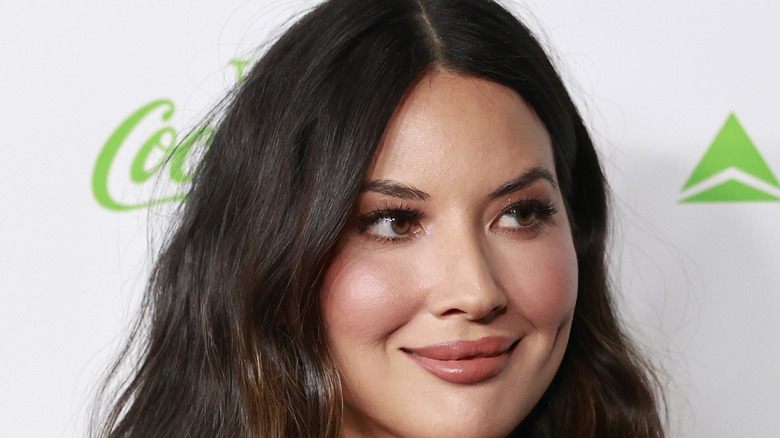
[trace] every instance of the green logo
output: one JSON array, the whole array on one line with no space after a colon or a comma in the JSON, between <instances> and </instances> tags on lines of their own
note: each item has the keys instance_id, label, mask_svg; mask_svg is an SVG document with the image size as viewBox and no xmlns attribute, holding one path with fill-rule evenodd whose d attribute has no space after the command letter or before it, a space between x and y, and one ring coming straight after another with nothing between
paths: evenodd
<instances>
[{"instance_id":1,"label":"green logo","mask_svg":"<svg viewBox=\"0 0 780 438\"><path fill-rule=\"evenodd\" d=\"M198 147L208 147L213 138L215 128L208 126L197 129L182 138L178 130L170 125L176 107L171 99L159 99L146 104L135 111L120 124L104 144L96 161L92 177L92 191L96 200L101 206L114 211L127 211L184 199L187 183L192 179ZM153 176L165 176L173 189L164 194L154 193ZM237 83L243 78L248 61L235 59L228 63L235 68Z\"/></svg>"},{"instance_id":2,"label":"green logo","mask_svg":"<svg viewBox=\"0 0 780 438\"><path fill-rule=\"evenodd\" d=\"M769 167L733 113L728 118L722 128L682 189L683 196L682 203L708 202L771 201L780 201L780 185Z\"/></svg>"}]
</instances>

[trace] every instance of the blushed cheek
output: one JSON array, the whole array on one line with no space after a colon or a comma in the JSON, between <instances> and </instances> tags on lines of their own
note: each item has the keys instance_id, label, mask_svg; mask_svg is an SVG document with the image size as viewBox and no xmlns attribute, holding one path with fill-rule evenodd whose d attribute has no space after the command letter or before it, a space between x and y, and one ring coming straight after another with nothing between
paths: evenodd
<instances>
[{"instance_id":1,"label":"blushed cheek","mask_svg":"<svg viewBox=\"0 0 780 438\"><path fill-rule=\"evenodd\" d=\"M321 293L321 305L327 335L332 345L336 346L348 340L356 341L365 346L377 346L388 336L411 319L414 313L413 285L407 284L404 265L400 263L394 263L381 255L359 252L347 252L336 257L327 270L323 282Z\"/></svg>"},{"instance_id":2,"label":"blushed cheek","mask_svg":"<svg viewBox=\"0 0 780 438\"><path fill-rule=\"evenodd\" d=\"M566 238L556 244L551 245L547 242L534 243L535 248L529 248L525 254L506 262L503 271L505 275L505 290L509 291L509 300L515 307L534 327L556 329L569 320L573 313L577 295L578 281L578 270L576 256L573 245L567 244Z\"/></svg>"}]
</instances>

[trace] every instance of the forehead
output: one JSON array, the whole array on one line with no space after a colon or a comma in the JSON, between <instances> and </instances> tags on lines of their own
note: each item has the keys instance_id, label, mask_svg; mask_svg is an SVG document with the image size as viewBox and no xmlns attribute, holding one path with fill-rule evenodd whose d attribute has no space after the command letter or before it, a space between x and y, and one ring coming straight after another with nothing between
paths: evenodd
<instances>
[{"instance_id":1,"label":"forehead","mask_svg":"<svg viewBox=\"0 0 780 438\"><path fill-rule=\"evenodd\" d=\"M447 191L470 188L479 191L490 190L534 167L542 167L554 175L554 166L550 138L544 126L533 111L516 92L502 85L477 77L447 72L431 72L420 78L400 103L389 123L368 176L368 180L388 179L410 184L426 191L439 189Z\"/></svg>"}]
</instances>

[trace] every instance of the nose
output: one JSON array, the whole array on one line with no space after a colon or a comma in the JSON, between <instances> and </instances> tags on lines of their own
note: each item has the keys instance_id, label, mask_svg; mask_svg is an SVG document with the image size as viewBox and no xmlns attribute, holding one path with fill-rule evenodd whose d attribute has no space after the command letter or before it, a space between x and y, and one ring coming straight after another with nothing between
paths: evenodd
<instances>
[{"instance_id":1,"label":"nose","mask_svg":"<svg viewBox=\"0 0 780 438\"><path fill-rule=\"evenodd\" d=\"M429 308L434 315L441 318L458 316L466 318L471 321L488 322L504 312L507 305L507 297L491 268L489 253L483 248L478 238L472 235L465 239L448 239L449 243L440 246L439 256L441 272L434 276L440 280L433 286L434 290L429 295Z\"/></svg>"}]
</instances>

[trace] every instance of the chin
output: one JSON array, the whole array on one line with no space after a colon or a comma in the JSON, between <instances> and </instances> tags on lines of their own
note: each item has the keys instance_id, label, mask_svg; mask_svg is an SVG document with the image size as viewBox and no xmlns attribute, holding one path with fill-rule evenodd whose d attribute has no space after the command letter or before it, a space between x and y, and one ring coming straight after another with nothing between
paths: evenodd
<instances>
[{"instance_id":1,"label":"chin","mask_svg":"<svg viewBox=\"0 0 780 438\"><path fill-rule=\"evenodd\" d=\"M506 438L512 433L527 415L526 410L506 411L502 412L502 403L498 403L494 406L470 406L469 401L463 401L460 407L456 408L450 407L433 412L407 412L407 418L393 420L386 418L384 423L377 421L362 422L356 429L354 422L350 424L349 420L343 424L342 437L347 438L368 437L385 438Z\"/></svg>"},{"instance_id":2,"label":"chin","mask_svg":"<svg viewBox=\"0 0 780 438\"><path fill-rule=\"evenodd\" d=\"M396 436L402 436L405 438L451 438L455 437L462 438L505 438L509 436L518 424L514 423L508 424L498 424L492 420L485 422L479 422L476 424L454 424L451 422L440 427L430 425L423 430L418 430L412 433L403 433Z\"/></svg>"}]
</instances>

